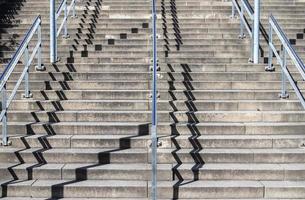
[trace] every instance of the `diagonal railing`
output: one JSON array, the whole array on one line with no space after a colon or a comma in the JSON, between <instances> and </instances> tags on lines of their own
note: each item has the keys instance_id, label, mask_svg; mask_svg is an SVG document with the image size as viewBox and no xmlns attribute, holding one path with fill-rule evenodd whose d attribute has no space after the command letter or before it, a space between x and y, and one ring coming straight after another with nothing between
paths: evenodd
<instances>
[{"instance_id":1,"label":"diagonal railing","mask_svg":"<svg viewBox=\"0 0 305 200\"><path fill-rule=\"evenodd\" d=\"M0 120L2 124L2 139L1 144L5 146L9 145L8 136L8 130L7 123L8 121L7 116L7 112L10 105L16 94L18 89L24 80L25 90L24 97L29 99L32 95L30 91L29 82L29 69L36 55L37 58L37 63L36 70L40 70L40 71L45 69L41 61L41 43L42 45L41 38L41 18L39 15L35 20L30 28L26 34L20 45L8 64L6 66L0 78L0 89L2 97L1 105L1 109ZM24 60L24 67L21 74L14 87L10 94L7 91L7 83L17 65L22 58L22 55ZM29 52L29 45L35 35L37 33L38 38L37 44L35 46L30 55Z\"/></svg>"},{"instance_id":2,"label":"diagonal railing","mask_svg":"<svg viewBox=\"0 0 305 200\"><path fill-rule=\"evenodd\" d=\"M67 26L68 20L69 15L72 9L72 17L76 17L75 9L76 5L76 0L72 0L69 6L67 0L62 0L57 9L56 11L55 6L55 0L50 0L50 59L51 63L54 63L58 61L57 52L57 39L62 31L63 31L63 38L69 38L68 30ZM61 22L60 23L59 28L57 28L57 22L59 18L62 14L62 12L64 12L64 16Z\"/></svg>"},{"instance_id":3,"label":"diagonal railing","mask_svg":"<svg viewBox=\"0 0 305 200\"><path fill-rule=\"evenodd\" d=\"M303 62L294 49L290 43L289 40L273 15L271 14L269 18L269 47L268 68L267 66L268 71L272 71L273 67L272 61L274 54L276 58L281 67L282 76L281 87L281 91L280 98L288 98L289 96L287 92L287 79L290 84L295 92L304 109L305 107L305 101L302 93L298 87L292 75L287 67L287 56L289 57L292 63L297 70L301 76L304 81L305 79L305 67ZM280 41L281 47L279 54L273 42L273 31Z\"/></svg>"}]
</instances>

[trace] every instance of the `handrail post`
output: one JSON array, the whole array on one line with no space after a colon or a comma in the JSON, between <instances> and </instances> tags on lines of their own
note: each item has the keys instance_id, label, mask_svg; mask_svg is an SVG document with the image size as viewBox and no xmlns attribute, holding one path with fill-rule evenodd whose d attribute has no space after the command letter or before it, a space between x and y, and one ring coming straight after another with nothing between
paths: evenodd
<instances>
[{"instance_id":1,"label":"handrail post","mask_svg":"<svg viewBox=\"0 0 305 200\"><path fill-rule=\"evenodd\" d=\"M151 152L152 154L151 159L152 171L151 190L151 199L153 200L157 200L157 150L158 146L157 135L157 96L157 67L158 63L157 56L157 25L156 20L157 22L156 4L156 0L152 0L152 30L153 52L153 57L152 61L153 67L153 71L152 92L152 117L151 138L152 141L151 146Z\"/></svg>"},{"instance_id":2,"label":"handrail post","mask_svg":"<svg viewBox=\"0 0 305 200\"><path fill-rule=\"evenodd\" d=\"M275 67L274 69L272 62L273 56L273 52L271 47L273 43L273 30L271 25L269 21L269 35L268 50L268 66L264 69L267 71L274 71Z\"/></svg>"},{"instance_id":3,"label":"handrail post","mask_svg":"<svg viewBox=\"0 0 305 200\"><path fill-rule=\"evenodd\" d=\"M254 52L253 55L253 62L254 64L258 64L259 62L259 54L260 36L260 0L255 0L254 19L253 41L253 47L252 47Z\"/></svg>"},{"instance_id":4,"label":"handrail post","mask_svg":"<svg viewBox=\"0 0 305 200\"><path fill-rule=\"evenodd\" d=\"M29 62L28 64L29 60L29 50L28 45L25 50L24 59L26 72L24 77L25 87L25 92L23 96L25 98L31 98L31 95L29 87Z\"/></svg>"},{"instance_id":5,"label":"handrail post","mask_svg":"<svg viewBox=\"0 0 305 200\"><path fill-rule=\"evenodd\" d=\"M42 63L42 52L41 54L42 48L42 38L41 34L42 36L41 31L41 20L37 31L38 41L39 46L37 56L37 66L35 67L36 69L36 71L44 71L45 69L44 65Z\"/></svg>"},{"instance_id":6,"label":"handrail post","mask_svg":"<svg viewBox=\"0 0 305 200\"><path fill-rule=\"evenodd\" d=\"M73 7L72 18L77 18L76 13L76 0L75 0L73 4Z\"/></svg>"},{"instance_id":7,"label":"handrail post","mask_svg":"<svg viewBox=\"0 0 305 200\"><path fill-rule=\"evenodd\" d=\"M4 113L4 115L2 119L2 144L3 146L7 146L8 145L7 130L7 97L6 84L5 84L1 92L2 96L2 113Z\"/></svg>"},{"instance_id":8,"label":"handrail post","mask_svg":"<svg viewBox=\"0 0 305 200\"><path fill-rule=\"evenodd\" d=\"M64 7L64 34L63 38L67 39L68 38L69 38L68 30L67 26L68 16L67 4L67 0L65 0Z\"/></svg>"},{"instance_id":9,"label":"handrail post","mask_svg":"<svg viewBox=\"0 0 305 200\"><path fill-rule=\"evenodd\" d=\"M254 42L253 31L252 32L251 43L251 55L249 59L249 62L253 63L254 61ZM252 30L255 30L254 29L254 23L252 23Z\"/></svg>"},{"instance_id":10,"label":"handrail post","mask_svg":"<svg viewBox=\"0 0 305 200\"><path fill-rule=\"evenodd\" d=\"M288 67L287 66L287 58L286 60L287 56L286 50L282 45L281 55L282 53L281 58L282 58L281 67L282 74L280 75L282 76L281 91L280 98L285 99L289 97L288 93L287 92L287 85L286 87L287 81L286 76L284 72L284 68Z\"/></svg>"},{"instance_id":11,"label":"handrail post","mask_svg":"<svg viewBox=\"0 0 305 200\"><path fill-rule=\"evenodd\" d=\"M241 2L241 8L240 23L240 33L239 38L243 39L244 38L245 38L244 30L244 26L242 18L243 20L244 16L244 6Z\"/></svg>"},{"instance_id":12,"label":"handrail post","mask_svg":"<svg viewBox=\"0 0 305 200\"><path fill-rule=\"evenodd\" d=\"M233 1L235 0L232 0L232 10L231 17L234 18L235 17L235 13L236 13L235 7Z\"/></svg>"},{"instance_id":13,"label":"handrail post","mask_svg":"<svg viewBox=\"0 0 305 200\"><path fill-rule=\"evenodd\" d=\"M55 4L55 0L50 0L50 59L51 63L53 63L57 62L57 32L56 15Z\"/></svg>"}]
</instances>

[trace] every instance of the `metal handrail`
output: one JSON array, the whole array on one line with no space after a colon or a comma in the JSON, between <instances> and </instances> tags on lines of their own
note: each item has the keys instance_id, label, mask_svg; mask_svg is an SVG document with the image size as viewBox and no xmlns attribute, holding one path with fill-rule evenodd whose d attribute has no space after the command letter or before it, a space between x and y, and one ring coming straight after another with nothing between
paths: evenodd
<instances>
[{"instance_id":1,"label":"metal handrail","mask_svg":"<svg viewBox=\"0 0 305 200\"><path fill-rule=\"evenodd\" d=\"M298 55L295 50L290 43L288 38L282 29L273 15L271 14L269 18L269 50L268 65L267 69L272 70L270 69L274 69L272 62L273 57L273 53L277 59L277 60L281 67L282 73L282 85L280 97L283 98L288 98L289 96L287 92L286 84L287 80L288 80L294 90L302 105L305 110L305 101L303 96L292 76L287 67L287 53L291 60L294 65L297 69L304 80L305 80L305 68L304 64L302 60ZM281 47L280 54L279 54L275 47L273 43L273 31L275 32L281 43L282 49Z\"/></svg>"},{"instance_id":2,"label":"metal handrail","mask_svg":"<svg viewBox=\"0 0 305 200\"><path fill-rule=\"evenodd\" d=\"M23 40L8 64L6 65L5 69L0 78L1 83L0 84L0 89L2 96L2 102L1 107L2 105L0 116L0 120L2 123L2 140L1 144L5 146L9 144L8 140L7 131L7 111L10 105L16 94L18 89L24 79L25 85L25 92L24 97L29 98L32 96L29 87L29 68L36 55L37 59L37 63L36 70L44 70L44 67L41 62L41 17L37 16L29 30L27 32ZM20 60L23 55L24 57L24 68L17 82L10 95L7 97L7 83L12 73ZM32 51L31 55L29 55L29 44L34 36L37 32L38 39L37 43L35 47Z\"/></svg>"},{"instance_id":3,"label":"metal handrail","mask_svg":"<svg viewBox=\"0 0 305 200\"><path fill-rule=\"evenodd\" d=\"M68 7L67 0L62 0L56 12L56 21L57 21L61 14L64 9L64 17L57 31L56 35L57 37L59 36L61 32L63 27L64 27L64 37L67 38L69 37L67 29L67 23L69 14L72 8L73 8L73 12L72 16L75 17L75 8L76 0L72 0L70 4L69 9Z\"/></svg>"},{"instance_id":4,"label":"metal handrail","mask_svg":"<svg viewBox=\"0 0 305 200\"><path fill-rule=\"evenodd\" d=\"M68 30L67 26L68 20L69 15L72 9L72 17L75 18L76 16L75 10L76 4L76 0L72 0L69 6L67 0L62 0L57 9L55 11L55 0L50 0L50 51L50 57L51 63L55 63L58 60L57 55L57 39L62 31L63 31L63 38L69 38ZM57 22L63 11L64 13L64 17L59 25L59 27L57 30Z\"/></svg>"},{"instance_id":5,"label":"metal handrail","mask_svg":"<svg viewBox=\"0 0 305 200\"><path fill-rule=\"evenodd\" d=\"M240 3L238 3L238 0L232 0L232 17L234 17L237 10L240 18L240 33L239 38L245 38L244 29L246 29L251 39L251 58L248 60L254 63L258 64L259 60L258 53L259 55L259 37L260 27L259 23L260 19L259 20L260 12L260 2L259 0L255 0L256 13L253 9L248 0L240 0ZM247 20L247 19L245 15L246 14L249 16L250 20ZM249 21L251 21L251 27Z\"/></svg>"},{"instance_id":6,"label":"metal handrail","mask_svg":"<svg viewBox=\"0 0 305 200\"><path fill-rule=\"evenodd\" d=\"M152 95L151 93L152 101L152 117L151 138L151 142L152 140L151 147L151 155L152 153L151 160L152 170L151 191L151 196L152 200L157 200L157 150L158 146L157 131L157 100L158 96L157 85L157 73L158 69L157 48L157 15L156 4L156 0L152 0L152 42L153 42L152 46L153 50L152 67L152 75L153 73L152 80Z\"/></svg>"},{"instance_id":7,"label":"metal handrail","mask_svg":"<svg viewBox=\"0 0 305 200\"><path fill-rule=\"evenodd\" d=\"M240 17L240 22L241 20L240 27L240 33L239 37L241 38L245 38L244 29L245 27L248 32L249 35L252 39L252 33L253 27L251 28L244 14L245 14L244 10L246 10L248 15L252 21L254 18L254 12L252 8L249 4L249 2L245 0L241 0L241 5L239 4L237 0L232 0L232 15L235 16L235 11L237 11Z\"/></svg>"}]
</instances>

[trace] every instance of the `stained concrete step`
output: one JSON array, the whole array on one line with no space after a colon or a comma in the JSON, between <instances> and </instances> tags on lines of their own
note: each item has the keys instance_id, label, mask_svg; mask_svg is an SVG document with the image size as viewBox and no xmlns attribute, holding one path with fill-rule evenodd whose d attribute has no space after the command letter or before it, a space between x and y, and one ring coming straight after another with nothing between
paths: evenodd
<instances>
[{"instance_id":1,"label":"stained concrete step","mask_svg":"<svg viewBox=\"0 0 305 200\"><path fill-rule=\"evenodd\" d=\"M192 136L186 135L175 136L171 137L171 142L173 147L186 148L194 148L198 147L198 149L205 148L238 148L245 149L249 148L253 149L266 148L264 149L271 148L277 149L284 148L282 149L289 148L302 148L305 142L305 138L301 135L240 135L196 135L195 132ZM159 141L162 141L162 148L166 148L168 143L165 137L160 137Z\"/></svg>"},{"instance_id":2,"label":"stained concrete step","mask_svg":"<svg viewBox=\"0 0 305 200\"><path fill-rule=\"evenodd\" d=\"M184 135L186 134L191 135L195 134L202 135L206 134L221 135L232 135L236 134L243 135L263 135L267 134L267 135L290 134L303 134L304 127L302 129L303 123L298 123L200 123L196 124L192 123L181 124L179 123L175 124L171 124L171 128L165 126L169 125L165 123L159 123L159 128L158 132L164 134L169 132L175 135L179 134Z\"/></svg>"},{"instance_id":3,"label":"stained concrete step","mask_svg":"<svg viewBox=\"0 0 305 200\"><path fill-rule=\"evenodd\" d=\"M0 164L1 179L8 180L14 177L20 180L33 179L64 180L68 179L81 181L82 180L130 180L149 181L151 174L151 164L134 163L130 164L125 163L124 165L120 164L112 164L102 165L94 163L90 164L79 163L71 164L42 164L38 165L34 163L32 164ZM172 180L172 165L167 165L160 164L158 167L158 180ZM11 171L9 173L8 167Z\"/></svg>"},{"instance_id":4,"label":"stained concrete step","mask_svg":"<svg viewBox=\"0 0 305 200\"><path fill-rule=\"evenodd\" d=\"M77 198L77 200L149 200L150 198L116 198L82 198ZM45 200L45 198L34 198L18 197L14 197L12 198L8 197L4 197L3 200ZM250 200L282 200L280 199L269 199L263 198L265 199L247 199ZM64 200L75 200L75 198L61 198ZM201 199L204 200L225 200L223 199ZM290 199L290 198L287 200L305 200L303 199ZM167 199L159 198L161 200L171 200L171 198ZM187 198L189 199L180 199L183 200L194 200L196 199L191 199ZM58 200L56 199L50 199L49 197L49 200ZM225 199L228 200L236 200L234 199Z\"/></svg>"},{"instance_id":5,"label":"stained concrete step","mask_svg":"<svg viewBox=\"0 0 305 200\"><path fill-rule=\"evenodd\" d=\"M81 73L85 72L89 74L91 73L104 72L128 72L133 71L138 73L141 72L149 72L149 64L141 63L137 63L129 64L127 63L123 65L119 63L105 63L95 64L91 62L87 64L78 63L76 64L63 64L59 63L52 65L50 65L45 62L45 66L49 73L56 74L55 72L60 72L64 75L68 76L76 72ZM197 72L193 74L204 72L235 72L244 73L248 72L256 73L260 72L265 74L265 65L253 65L248 63L232 64L207 64L196 64L194 63L190 64L186 64L183 63L179 64L173 64L167 65L165 64L161 66L161 71L174 73L175 72L184 72L186 73ZM20 72L22 69L22 64L16 66L15 72ZM36 70L32 66L29 70L32 72ZM39 75L44 76L44 72ZM12 75L13 77L15 73L13 71ZM280 70L276 67L276 71ZM31 74L35 76L35 72ZM190 67L192 69L190 72Z\"/></svg>"},{"instance_id":6,"label":"stained concrete step","mask_svg":"<svg viewBox=\"0 0 305 200\"><path fill-rule=\"evenodd\" d=\"M189 149L158 149L158 162L166 164L177 163L191 163L195 164L216 163L267 163L278 164L299 163L299 164L303 163L305 159L304 150L303 148L289 149L225 149L195 149L191 148Z\"/></svg>"},{"instance_id":7,"label":"stained concrete step","mask_svg":"<svg viewBox=\"0 0 305 200\"><path fill-rule=\"evenodd\" d=\"M121 135L147 135L149 132L149 122L136 123L134 122L70 122L45 123L9 122L9 130L13 131L13 133L25 134L56 135L86 135L84 134L92 135L97 134L102 135L106 134ZM220 134L226 134L230 135L235 134L244 135L271 134L269 135L284 134L290 134L294 135L303 134L305 123L301 122L261 123L197 123L168 123L160 122L158 128L158 133L162 135L191 134L195 133L202 134L211 134L215 135Z\"/></svg>"},{"instance_id":8,"label":"stained concrete step","mask_svg":"<svg viewBox=\"0 0 305 200\"><path fill-rule=\"evenodd\" d=\"M21 197L25 194L29 194L27 196L33 197L54 198L68 197L73 198L84 198L97 197L116 198L120 197L131 198L147 197L148 192L147 183L146 181L125 181L111 180L107 181L89 180L84 181L64 180L32 180L28 181L15 181L11 183L7 186L7 195L11 197Z\"/></svg>"},{"instance_id":9,"label":"stained concrete step","mask_svg":"<svg viewBox=\"0 0 305 200\"><path fill-rule=\"evenodd\" d=\"M179 100L175 101L163 100L159 100L158 105L158 110L177 111L196 111L200 110L211 111L298 111L303 109L298 100L280 100L282 101L274 100L265 101L263 100L246 100L242 101L226 100L201 100L189 101ZM14 100L10 106L10 110L14 110L18 111L25 110L39 110L62 111L80 111L87 110L85 111L94 110L110 111L129 110L151 110L151 100L74 100L52 101L44 100L46 101L37 101L29 99L30 100Z\"/></svg>"},{"instance_id":10,"label":"stained concrete step","mask_svg":"<svg viewBox=\"0 0 305 200\"><path fill-rule=\"evenodd\" d=\"M279 97L280 90L210 90L197 90L193 91L185 90L165 91L160 90L160 96L161 100L166 100L170 99L174 101L177 100L239 100L281 100ZM97 100L110 100L114 99L121 100L148 100L150 96L150 90L133 90L129 91L123 90L61 90L47 90L43 91L37 90L32 90L31 92L36 100ZM289 99L296 100L297 98L294 91L288 91L289 95ZM19 90L16 95L16 99L24 99L23 97L24 91Z\"/></svg>"},{"instance_id":11,"label":"stained concrete step","mask_svg":"<svg viewBox=\"0 0 305 200\"><path fill-rule=\"evenodd\" d=\"M161 182L159 184L159 198L169 198L173 196L173 195L180 198L199 198L204 196L206 198L238 198L242 199L255 198L303 198L304 190L304 182L282 181L219 181L185 181L181 183ZM171 187L176 184L177 186Z\"/></svg>"},{"instance_id":12,"label":"stained concrete step","mask_svg":"<svg viewBox=\"0 0 305 200\"><path fill-rule=\"evenodd\" d=\"M20 135L18 136L11 136L10 140L12 143L11 147L16 148L25 148L29 147L34 148L43 148L47 146L49 148L85 148L83 149L90 148L113 148L117 149L136 148L149 148L150 144L151 137L148 135L144 136L128 135L56 135L52 136L48 135L36 135L28 136ZM164 137L162 147L171 147L171 141L169 137L167 138Z\"/></svg>"},{"instance_id":13,"label":"stained concrete step","mask_svg":"<svg viewBox=\"0 0 305 200\"><path fill-rule=\"evenodd\" d=\"M264 72L172 72L160 71L158 78L158 84L160 84L160 89L167 86L171 90L178 90L182 87L182 89L196 90L209 89L211 90L216 89L230 90L247 89L247 87L257 90L262 89L268 90L269 89L278 89L281 84L281 73L277 72L268 73ZM114 85L116 84L131 83L135 86L137 81L142 84L150 84L152 75L147 66L143 72L66 72L36 72L30 73L30 83L33 82L34 86L40 82L42 86L47 87L55 87L58 82L63 86L65 85L73 87L73 84L78 85L82 88L82 84L88 83L88 86L102 85L98 89L102 89L103 84ZM7 82L13 87L15 82L20 79L21 73L16 72L11 75L11 79ZM304 81L303 81L300 74L296 72L291 72L291 74L295 80L300 84L300 90ZM214 86L214 89L210 84L215 84L215 82L219 83L220 87ZM263 88L268 86L272 88ZM289 88L289 83L286 84ZM242 85L246 85L243 88Z\"/></svg>"},{"instance_id":14,"label":"stained concrete step","mask_svg":"<svg viewBox=\"0 0 305 200\"><path fill-rule=\"evenodd\" d=\"M188 149L178 149L173 148L169 149L161 149L158 150L158 162L163 164L186 163L204 164L205 163L275 163L280 164L297 163L302 164L305 160L304 149L300 148L284 149L204 149L200 150ZM1 161L9 163L23 162L28 163L69 163L95 163L99 164L120 163L146 163L151 161L150 157L151 155L147 149L106 149L102 148L96 149L87 149L85 150L77 148L69 149L51 149L47 150L34 148L23 150L10 148L3 149L0 153Z\"/></svg>"},{"instance_id":15,"label":"stained concrete step","mask_svg":"<svg viewBox=\"0 0 305 200\"><path fill-rule=\"evenodd\" d=\"M244 122L262 122L266 123L273 122L305 122L305 111L232 111L178 111L170 112L162 110L158 112L158 117L160 122L186 123L213 122L227 123ZM144 123L150 121L151 115L151 110L129 111L53 111L30 111L8 111L8 121L13 122L18 122L22 121L27 122L43 122L47 123L66 122L119 122L123 121Z\"/></svg>"},{"instance_id":16,"label":"stained concrete step","mask_svg":"<svg viewBox=\"0 0 305 200\"><path fill-rule=\"evenodd\" d=\"M244 149L251 148L255 149L262 148L268 149L269 148L304 148L305 136L301 135L256 135L222 135L224 136L216 135L198 135L194 134L191 136L187 135L173 136L163 135L159 134L160 148L169 148L173 147L186 148L195 148L194 143L200 148L236 148L238 147ZM16 148L45 148L43 147L52 148L117 148L115 149L124 148L146 148L150 146L151 138L149 135L144 136L126 135L56 135L52 136L48 135L37 135L27 136L21 135L19 136L12 136L9 138L12 144L11 147Z\"/></svg>"},{"instance_id":17,"label":"stained concrete step","mask_svg":"<svg viewBox=\"0 0 305 200\"><path fill-rule=\"evenodd\" d=\"M151 85L151 80L140 80L139 76L139 81L131 80L127 78L127 80L121 79L120 81L114 80L115 81L107 80L103 81L97 80L80 81L76 80L72 81L48 81L45 79L44 83L36 80L30 81L30 85L31 89L36 90L114 90L118 89L135 90L143 90L150 89ZM179 81L181 80L173 81L163 81L163 78L158 81L158 87L163 90L183 90L194 91L203 88L208 88L211 90L252 90L281 90L281 81L216 81L197 81L196 76L193 81ZM305 90L305 81L298 81L298 86L300 90ZM8 82L7 87L10 91L16 86L16 82ZM293 90L292 86L288 84L286 89ZM24 83L20 85L20 89L24 87ZM165 79L169 79L169 77L165 77ZM50 76L49 79L53 79Z\"/></svg>"},{"instance_id":18,"label":"stained concrete step","mask_svg":"<svg viewBox=\"0 0 305 200\"><path fill-rule=\"evenodd\" d=\"M148 163L148 150L144 148L142 149L110 149L101 148L97 149L87 149L85 150L77 148L69 149L49 149L49 150L38 148L33 148L20 151L20 149L6 148L2 148L0 154L1 160L5 163L14 163L18 162L33 163L39 163L37 164L46 163L94 163L98 164L123 163Z\"/></svg>"},{"instance_id":19,"label":"stained concrete step","mask_svg":"<svg viewBox=\"0 0 305 200\"><path fill-rule=\"evenodd\" d=\"M287 181L283 182L277 181L197 181L188 183L187 181L181 183L165 181L159 182L159 198L170 198L174 195L178 194L174 191L179 191L179 197L184 198L197 198L204 196L207 198L257 198L279 198L283 197L294 198L302 198L304 190L304 182ZM31 194L32 197L75 197L123 197L130 197L132 198L149 196L149 191L150 185L145 182L125 181L107 181L101 182L89 180L80 182L74 182L70 180L55 181L40 180L34 181L14 182L10 183L7 187L7 192L9 196L20 196L26 191Z\"/></svg>"},{"instance_id":20,"label":"stained concrete step","mask_svg":"<svg viewBox=\"0 0 305 200\"><path fill-rule=\"evenodd\" d=\"M8 125L10 130L14 130L15 133L26 134L35 134L52 135L63 134L65 135L70 134L74 135L75 134L102 135L106 134L121 135L147 135L149 132L149 122L143 123L122 122L118 123L96 122L69 122L47 123L38 123L16 122L14 123L9 121Z\"/></svg>"},{"instance_id":21,"label":"stained concrete step","mask_svg":"<svg viewBox=\"0 0 305 200\"><path fill-rule=\"evenodd\" d=\"M18 164L14 165L10 164L0 164L0 172L2 175L3 180L12 178L12 174L22 180L26 179L30 177L33 179L39 179L60 180L60 179L85 180L150 180L151 165L147 164L142 164L138 163L134 164L126 164L123 166L119 164L98 165L93 163L94 164L46 164L42 165L32 164ZM174 165L160 164L158 166L158 181L171 180L172 178L172 173L181 175L184 179L189 180L193 179L195 176L200 180L272 180L280 180L299 181L304 180L304 176L301 175L305 169L302 164L231 164L222 163L218 164L205 164L202 166L198 166L191 164ZM11 173L6 169L10 167ZM174 167L174 172L172 172L172 167Z\"/></svg>"},{"instance_id":22,"label":"stained concrete step","mask_svg":"<svg viewBox=\"0 0 305 200\"><path fill-rule=\"evenodd\" d=\"M246 164L233 164L222 163L218 164L203 164L202 166L198 165L190 164L183 164L174 166L174 174L176 174L176 178L179 175L186 180L191 180L195 178L199 180L258 180L256 181L265 180L274 180L282 181L293 180L304 180L301 174L303 173L304 167L302 164Z\"/></svg>"}]
</instances>

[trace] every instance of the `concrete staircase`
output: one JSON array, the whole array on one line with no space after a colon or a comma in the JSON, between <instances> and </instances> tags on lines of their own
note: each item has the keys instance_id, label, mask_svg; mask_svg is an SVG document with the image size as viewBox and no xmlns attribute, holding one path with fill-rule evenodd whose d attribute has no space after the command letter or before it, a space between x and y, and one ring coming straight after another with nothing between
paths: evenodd
<instances>
[{"instance_id":1,"label":"concrete staircase","mask_svg":"<svg viewBox=\"0 0 305 200\"><path fill-rule=\"evenodd\" d=\"M35 72L33 67L31 75L31 89L34 99L22 99L20 90L9 112L9 130L12 146L0 148L0 176L2 197L7 200L44 199L135 199L142 200L150 198L150 100L149 96L151 82L150 61L151 55L150 2L137 0L81 0L77 6L78 18L69 20L70 39L59 39L59 54L61 61L53 65L49 64L48 14L49 0L29 0L25 2L10 2L5 4L14 10L20 4L14 15L9 12L11 24L3 23L0 27L0 55L4 63L8 60L39 9L43 19L44 61L47 71ZM279 99L281 74L277 67L275 72L264 72L265 64L255 65L248 63L250 52L250 40L238 40L239 24L238 19L230 19L231 3L218 0L159 0L158 5L158 30L160 37L158 44L160 73L158 85L160 96L158 105L159 133L161 145L158 150L158 199L305 199L305 146L305 113L291 89L289 100ZM281 24L292 38L305 28L304 3L296 1L296 5L286 8L289 1L281 0L263 1L263 24L266 24L267 14L270 10L276 13ZM22 69L21 62L7 87L12 88ZM299 39L296 47L300 53L304 53L303 40ZM298 74L293 72L298 78L298 85L303 89L305 85Z\"/></svg>"}]
</instances>

